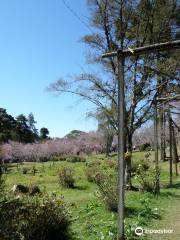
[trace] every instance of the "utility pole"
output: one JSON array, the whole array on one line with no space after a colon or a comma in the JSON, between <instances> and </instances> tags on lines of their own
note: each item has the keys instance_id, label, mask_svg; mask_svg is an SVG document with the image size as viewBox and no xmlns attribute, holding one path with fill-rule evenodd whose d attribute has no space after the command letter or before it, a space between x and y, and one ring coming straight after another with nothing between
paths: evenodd
<instances>
[{"instance_id":1,"label":"utility pole","mask_svg":"<svg viewBox=\"0 0 180 240\"><path fill-rule=\"evenodd\" d=\"M117 54L118 60L118 107L118 127L119 131L118 138L118 185L118 214L119 212L118 216L118 236L120 236L121 237L117 240L123 240L124 238L124 194L125 182L124 178L125 172L124 150L125 146L124 137L125 133L124 128L124 106L125 108L124 99L124 57L122 53L122 49L121 51L118 51L118 56Z\"/></svg>"},{"instance_id":2,"label":"utility pole","mask_svg":"<svg viewBox=\"0 0 180 240\"><path fill-rule=\"evenodd\" d=\"M126 59L126 57L133 56L141 55L143 54L163 51L168 50L176 49L180 48L180 40L179 40L171 42L159 43L143 47L136 48L134 49L130 49L130 48L122 50L118 50L114 52L106 53L102 55L102 58L108 58L117 57L118 59L118 223L117 230L118 234L117 239L119 240L123 240L125 239L124 234L124 195L125 189L124 184L125 186L124 179L125 166L124 147L124 137L125 133L124 118L124 63Z\"/></svg>"}]
</instances>

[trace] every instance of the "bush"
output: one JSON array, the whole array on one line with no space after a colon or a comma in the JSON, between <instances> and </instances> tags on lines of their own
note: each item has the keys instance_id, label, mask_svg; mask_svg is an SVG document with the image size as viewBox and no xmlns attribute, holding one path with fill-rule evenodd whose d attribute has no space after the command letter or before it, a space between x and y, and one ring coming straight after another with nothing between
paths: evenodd
<instances>
[{"instance_id":1,"label":"bush","mask_svg":"<svg viewBox=\"0 0 180 240\"><path fill-rule=\"evenodd\" d=\"M106 162L107 166L110 168L118 169L117 168L117 161L112 159L108 159Z\"/></svg>"},{"instance_id":2,"label":"bush","mask_svg":"<svg viewBox=\"0 0 180 240\"><path fill-rule=\"evenodd\" d=\"M22 169L22 174L27 174L28 172L28 168L24 167Z\"/></svg>"},{"instance_id":3,"label":"bush","mask_svg":"<svg viewBox=\"0 0 180 240\"><path fill-rule=\"evenodd\" d=\"M92 160L94 161L90 161L86 163L86 166L91 167L99 167L101 165L102 161L98 160Z\"/></svg>"},{"instance_id":4,"label":"bush","mask_svg":"<svg viewBox=\"0 0 180 240\"><path fill-rule=\"evenodd\" d=\"M80 155L69 155L71 156L67 156L66 160L68 161L66 162L74 162L72 163L77 162L86 162L86 158Z\"/></svg>"},{"instance_id":5,"label":"bush","mask_svg":"<svg viewBox=\"0 0 180 240\"><path fill-rule=\"evenodd\" d=\"M97 178L97 176L99 173L98 168L95 166L88 166L85 171L85 174L88 182L96 182Z\"/></svg>"},{"instance_id":6,"label":"bush","mask_svg":"<svg viewBox=\"0 0 180 240\"><path fill-rule=\"evenodd\" d=\"M61 161L74 162L72 163L77 162L86 162L86 158L80 155L63 155L59 156L55 156L51 157L51 158L50 160L54 162L57 161Z\"/></svg>"},{"instance_id":7,"label":"bush","mask_svg":"<svg viewBox=\"0 0 180 240\"><path fill-rule=\"evenodd\" d=\"M70 240L70 235L69 226L71 221L67 210L62 200L55 199L48 197L44 197L41 199L37 197L30 197L18 198L7 196L0 201L0 239L12 240L18 240L22 239L27 240L64 240Z\"/></svg>"},{"instance_id":8,"label":"bush","mask_svg":"<svg viewBox=\"0 0 180 240\"><path fill-rule=\"evenodd\" d=\"M147 171L150 167L149 162L146 160L142 159L140 160L136 160L132 161L131 166L131 170L132 176L135 175L137 175L139 173L140 169L140 166L142 171Z\"/></svg>"},{"instance_id":9,"label":"bush","mask_svg":"<svg viewBox=\"0 0 180 240\"><path fill-rule=\"evenodd\" d=\"M34 165L31 170L31 171L33 175L34 177L35 175L38 171Z\"/></svg>"},{"instance_id":10,"label":"bush","mask_svg":"<svg viewBox=\"0 0 180 240\"><path fill-rule=\"evenodd\" d=\"M151 149L151 144L149 143L145 143L141 145L140 144L139 150L142 151L146 151Z\"/></svg>"},{"instance_id":11,"label":"bush","mask_svg":"<svg viewBox=\"0 0 180 240\"><path fill-rule=\"evenodd\" d=\"M38 186L34 185L32 186L30 186L29 189L29 194L31 195L40 194L41 192L40 188Z\"/></svg>"},{"instance_id":12,"label":"bush","mask_svg":"<svg viewBox=\"0 0 180 240\"><path fill-rule=\"evenodd\" d=\"M59 156L54 156L50 158L50 161L56 162L59 161L66 161L67 157L66 155L61 155Z\"/></svg>"},{"instance_id":13,"label":"bush","mask_svg":"<svg viewBox=\"0 0 180 240\"><path fill-rule=\"evenodd\" d=\"M108 209L109 210L113 211L117 211L117 201L118 203L117 196L117 182L114 177L106 175L102 173L98 173L95 178L95 181L98 187L98 194L99 198L103 200L105 204Z\"/></svg>"},{"instance_id":14,"label":"bush","mask_svg":"<svg viewBox=\"0 0 180 240\"><path fill-rule=\"evenodd\" d=\"M72 188L74 187L75 180L74 177L74 172L72 168L70 167L65 167L61 169L59 173L59 182L63 187Z\"/></svg>"},{"instance_id":15,"label":"bush","mask_svg":"<svg viewBox=\"0 0 180 240\"><path fill-rule=\"evenodd\" d=\"M160 172L154 168L147 167L147 166L143 164L143 161L141 165L140 163L136 172L136 178L140 185L142 191L145 191L153 193L157 193L156 185L157 181L159 178Z\"/></svg>"}]
</instances>

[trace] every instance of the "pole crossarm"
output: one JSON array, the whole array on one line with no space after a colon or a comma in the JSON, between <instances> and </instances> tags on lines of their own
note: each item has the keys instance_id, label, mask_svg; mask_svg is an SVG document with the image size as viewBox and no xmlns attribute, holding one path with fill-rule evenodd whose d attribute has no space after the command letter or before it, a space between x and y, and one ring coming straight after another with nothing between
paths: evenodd
<instances>
[{"instance_id":1,"label":"pole crossarm","mask_svg":"<svg viewBox=\"0 0 180 240\"><path fill-rule=\"evenodd\" d=\"M176 49L180 49L180 40L176 40L176 41L167 42L163 43L158 43L142 47L140 47L132 49L130 48L122 50L118 50L113 52L106 53L102 55L102 58L114 57L117 56L118 52L120 52L120 54L124 55L124 57L143 54L150 52L152 53L153 52L168 50Z\"/></svg>"}]
</instances>

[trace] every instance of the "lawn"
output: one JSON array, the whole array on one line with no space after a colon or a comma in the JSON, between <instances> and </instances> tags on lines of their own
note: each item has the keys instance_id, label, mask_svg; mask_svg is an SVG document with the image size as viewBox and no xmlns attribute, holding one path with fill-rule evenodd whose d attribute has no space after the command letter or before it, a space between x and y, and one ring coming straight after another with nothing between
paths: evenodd
<instances>
[{"instance_id":1,"label":"lawn","mask_svg":"<svg viewBox=\"0 0 180 240\"><path fill-rule=\"evenodd\" d=\"M97 187L95 183L88 182L85 175L86 163L74 163L63 161L58 162L32 163L24 163L20 165L14 164L9 165L8 171L6 175L6 187L9 192L14 184L34 185L38 185L43 192L47 192L50 194L55 194L59 197L63 197L67 204L72 216L72 229L75 235L74 239L89 240L114 239L116 231L116 220L117 214L107 210L104 204L97 196ZM180 223L179 211L180 207L180 177L173 176L173 188L168 188L168 163L166 162L160 164L161 172L161 182L162 188L159 196L155 198L152 194L139 192L127 191L125 196L126 206L126 218L125 222L127 235L131 235L131 228L139 224L139 218L141 214L140 222L142 226L148 229L166 228L169 229L169 227L174 228L174 235L165 235L161 236L156 234L145 236L137 239L180 239L180 236L178 230L178 223ZM75 180L76 178L75 188L71 189L62 188L58 182L58 171L65 166L69 166L73 168L75 172ZM94 161L98 160L104 163L108 159L103 155L94 155L96 156L87 157L87 161ZM143 158L145 153L138 152L133 154L133 162ZM31 172L34 166L37 170L35 175ZM23 174L23 168L27 168L28 170L27 174ZM108 158L116 159L116 155ZM128 239L136 239L136 236L132 237ZM133 184L137 184L135 180Z\"/></svg>"}]
</instances>

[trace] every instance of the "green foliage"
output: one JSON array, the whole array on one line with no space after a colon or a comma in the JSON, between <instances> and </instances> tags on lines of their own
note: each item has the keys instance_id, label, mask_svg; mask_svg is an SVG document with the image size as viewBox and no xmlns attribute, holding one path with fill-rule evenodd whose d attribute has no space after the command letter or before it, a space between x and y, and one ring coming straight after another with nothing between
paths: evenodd
<instances>
[{"instance_id":1,"label":"green foliage","mask_svg":"<svg viewBox=\"0 0 180 240\"><path fill-rule=\"evenodd\" d=\"M157 180L158 180L160 175L160 171L158 169L148 166L147 162L146 161L142 161L138 166L136 170L136 175L135 177L136 179L139 183L141 187L141 190L144 191L150 192L156 194L157 192L156 186Z\"/></svg>"},{"instance_id":2,"label":"green foliage","mask_svg":"<svg viewBox=\"0 0 180 240\"><path fill-rule=\"evenodd\" d=\"M73 218L72 230L76 233L77 240L99 240L104 238L104 240L114 240L116 236L117 214L111 211L107 211L103 200L99 192L99 190L97 195L93 194L99 189L94 182L87 182L84 172L86 168L86 164L91 163L98 161L97 168L98 171L102 170L106 173L113 172L114 169L106 168L104 171L104 166L107 159L102 155L96 155L87 157L88 162L75 164L68 162L56 162L54 168L51 162L39 163L23 163L24 166L30 169L35 165L38 170L38 174L33 178L30 174L22 175L16 168L16 164L8 164L9 171L7 173L6 189L10 190L14 184L20 183L26 186L30 186L30 184L39 186L42 192L48 191L50 195L53 191L54 195L61 196L62 193L65 199L67 199L70 204L70 208ZM137 222L142 222L148 224L148 229L151 225L155 229L160 227L163 222L154 220L152 217L148 218L144 217L148 214L142 214L138 221L138 215L145 210L140 198L149 198L150 202L149 204L152 209L152 211L156 213L156 208L164 208L163 218L166 222L164 223L167 225L168 221L166 216L167 212L171 212L170 206L174 206L173 209L179 206L178 196L180 195L180 189L175 187L171 189L162 187L160 195L156 199L152 194L132 191L126 191L126 219L125 223L126 229L126 236L131 234L132 238L128 238L126 239L136 240L133 229L141 224ZM57 174L63 166L71 166L74 170L77 177L77 188L72 189L66 188L62 188L60 189L57 183ZM168 162L161 162L162 173L161 176L161 181L164 185L169 182L168 173L169 167ZM132 162L136 159L144 159L144 153L136 152L131 156L133 157ZM180 178L179 176L173 181L178 185ZM173 215L171 219L171 222L178 215ZM149 162L150 166L155 163ZM48 167L51 163L51 168Z\"/></svg>"},{"instance_id":3,"label":"green foliage","mask_svg":"<svg viewBox=\"0 0 180 240\"><path fill-rule=\"evenodd\" d=\"M117 211L117 183L116 178L110 175L99 172L100 173L97 173L95 177L95 181L98 187L98 196L105 204L108 210L113 211Z\"/></svg>"},{"instance_id":4,"label":"green foliage","mask_svg":"<svg viewBox=\"0 0 180 240\"><path fill-rule=\"evenodd\" d=\"M56 162L57 161L66 161L67 157L67 155L60 155L58 156L52 156L50 159L50 161Z\"/></svg>"},{"instance_id":5,"label":"green foliage","mask_svg":"<svg viewBox=\"0 0 180 240\"><path fill-rule=\"evenodd\" d=\"M117 161L112 159L108 159L106 162L106 165L110 168L118 169L117 168Z\"/></svg>"},{"instance_id":6,"label":"green foliage","mask_svg":"<svg viewBox=\"0 0 180 240\"><path fill-rule=\"evenodd\" d=\"M23 174L27 174L28 172L28 168L24 167L23 166L22 171Z\"/></svg>"},{"instance_id":7,"label":"green foliage","mask_svg":"<svg viewBox=\"0 0 180 240\"><path fill-rule=\"evenodd\" d=\"M145 143L141 145L140 144L139 149L141 151L149 151L151 148L151 144L149 143Z\"/></svg>"},{"instance_id":8,"label":"green foliage","mask_svg":"<svg viewBox=\"0 0 180 240\"><path fill-rule=\"evenodd\" d=\"M12 240L18 240L22 239L27 240L64 240L70 239L70 234L69 227L71 220L68 212L63 201L61 199L51 198L45 195L43 198L33 197L26 197L16 198L12 196L5 196L0 202L0 239Z\"/></svg>"},{"instance_id":9,"label":"green foliage","mask_svg":"<svg viewBox=\"0 0 180 240\"><path fill-rule=\"evenodd\" d=\"M85 132L78 130L73 130L65 136L65 138L70 139L74 139L80 136L85 133Z\"/></svg>"},{"instance_id":10,"label":"green foliage","mask_svg":"<svg viewBox=\"0 0 180 240\"><path fill-rule=\"evenodd\" d=\"M55 156L51 157L51 158L50 160L54 162L59 161L65 161L74 163L77 162L86 162L86 158L84 156L80 155L58 155L60 156Z\"/></svg>"},{"instance_id":11,"label":"green foliage","mask_svg":"<svg viewBox=\"0 0 180 240\"><path fill-rule=\"evenodd\" d=\"M85 164L89 167L99 167L101 165L102 161L98 160L91 160L89 161Z\"/></svg>"},{"instance_id":12,"label":"green foliage","mask_svg":"<svg viewBox=\"0 0 180 240\"><path fill-rule=\"evenodd\" d=\"M160 217L160 210L157 208L152 208L151 203L152 205L150 198L146 197L140 199L140 203L142 204L143 208L139 213L138 216L139 225L146 225L148 224L147 220L150 219L159 219Z\"/></svg>"},{"instance_id":13,"label":"green foliage","mask_svg":"<svg viewBox=\"0 0 180 240\"><path fill-rule=\"evenodd\" d=\"M40 129L40 138L43 140L48 139L49 131L47 128L44 127Z\"/></svg>"},{"instance_id":14,"label":"green foliage","mask_svg":"<svg viewBox=\"0 0 180 240\"><path fill-rule=\"evenodd\" d=\"M96 179L98 172L98 168L95 166L87 166L86 171L85 169L85 174L88 181L89 182L95 182L96 180Z\"/></svg>"},{"instance_id":15,"label":"green foliage","mask_svg":"<svg viewBox=\"0 0 180 240\"><path fill-rule=\"evenodd\" d=\"M160 209L156 207L152 207L152 203L151 199L147 196L140 198L141 209L140 209L138 214L136 218L136 221L130 224L126 223L126 219L125 222L125 235L127 240L133 240L138 239L140 238L135 235L135 229L138 227L143 227L149 225L150 220L155 219L159 219L161 218Z\"/></svg>"},{"instance_id":16,"label":"green foliage","mask_svg":"<svg viewBox=\"0 0 180 240\"><path fill-rule=\"evenodd\" d=\"M35 139L37 139L37 135L32 128L32 122L30 127L29 120L22 114L19 115L15 118L11 116L11 115L6 112L6 109L0 108L0 123L1 121L0 128L0 142L8 142L6 141L11 140L28 143L29 142L34 142ZM33 116L32 114L31 117Z\"/></svg>"},{"instance_id":17,"label":"green foliage","mask_svg":"<svg viewBox=\"0 0 180 240\"><path fill-rule=\"evenodd\" d=\"M34 177L38 171L35 166L33 166L31 171L33 175Z\"/></svg>"},{"instance_id":18,"label":"green foliage","mask_svg":"<svg viewBox=\"0 0 180 240\"><path fill-rule=\"evenodd\" d=\"M133 175L140 174L138 173L142 170L143 171L147 171L150 167L150 165L148 161L143 159L139 159L141 160L136 160L132 161L131 166L132 175Z\"/></svg>"},{"instance_id":19,"label":"green foliage","mask_svg":"<svg viewBox=\"0 0 180 240\"><path fill-rule=\"evenodd\" d=\"M64 187L70 188L74 188L75 179L74 176L74 172L73 168L69 167L66 167L62 168L59 172L59 183Z\"/></svg>"},{"instance_id":20,"label":"green foliage","mask_svg":"<svg viewBox=\"0 0 180 240\"><path fill-rule=\"evenodd\" d=\"M80 155L69 155L68 157L67 155L66 161L69 162L75 162L73 163L78 162L86 162L86 158Z\"/></svg>"}]
</instances>

